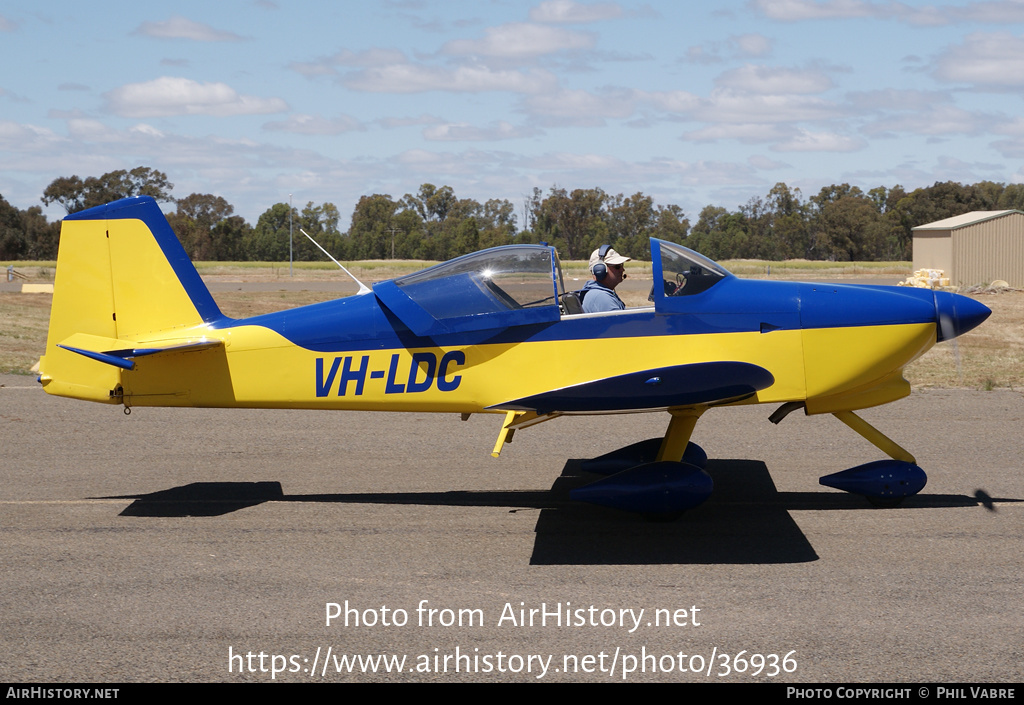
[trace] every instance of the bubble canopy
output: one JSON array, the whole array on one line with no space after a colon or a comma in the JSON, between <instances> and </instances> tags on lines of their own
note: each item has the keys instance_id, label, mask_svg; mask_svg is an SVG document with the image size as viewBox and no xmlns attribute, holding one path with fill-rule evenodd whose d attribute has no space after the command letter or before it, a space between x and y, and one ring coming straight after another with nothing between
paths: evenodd
<instances>
[{"instance_id":1,"label":"bubble canopy","mask_svg":"<svg viewBox=\"0 0 1024 705\"><path fill-rule=\"evenodd\" d=\"M376 296L415 332L420 335L557 321L563 314L559 305L560 297L566 292L557 253L553 247L542 245L509 245L469 254L387 282L382 282L374 286ZM652 238L654 284L651 299L656 305L659 299L699 294L732 275L713 261L680 245Z\"/></svg>"},{"instance_id":2,"label":"bubble canopy","mask_svg":"<svg viewBox=\"0 0 1024 705\"><path fill-rule=\"evenodd\" d=\"M375 285L373 293L415 333L422 335L549 322L560 319L558 295L563 288L557 255L553 247L540 245L512 245L485 250L460 257L409 275Z\"/></svg>"}]
</instances>

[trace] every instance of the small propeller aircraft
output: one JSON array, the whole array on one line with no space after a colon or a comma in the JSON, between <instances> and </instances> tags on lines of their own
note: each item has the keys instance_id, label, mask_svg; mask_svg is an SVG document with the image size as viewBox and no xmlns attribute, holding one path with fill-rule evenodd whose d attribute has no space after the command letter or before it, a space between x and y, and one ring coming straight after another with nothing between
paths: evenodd
<instances>
[{"instance_id":1,"label":"small propeller aircraft","mask_svg":"<svg viewBox=\"0 0 1024 705\"><path fill-rule=\"evenodd\" d=\"M770 418L775 424L792 411L833 415L890 457L822 478L822 484L859 494L879 504L894 504L924 488L926 477L912 455L859 417L857 410L894 401L910 393L902 368L938 342L966 333L989 317L990 309L967 297L921 289L742 280L703 256L677 244L652 239L653 305L613 312L581 314L575 292L566 292L555 248L543 245L509 245L466 255L337 300L244 319L224 317L153 199L139 196L83 211L64 218L47 346L39 379L47 393L91 401L136 406L338 409L502 414L503 418L493 456L521 429L568 414L667 411L670 420L664 435L585 462L583 468L606 476L571 493L575 499L659 517L673 516L706 500L714 484L704 469L707 455L689 439L700 416L713 407L758 403L779 405Z\"/></svg>"}]
</instances>

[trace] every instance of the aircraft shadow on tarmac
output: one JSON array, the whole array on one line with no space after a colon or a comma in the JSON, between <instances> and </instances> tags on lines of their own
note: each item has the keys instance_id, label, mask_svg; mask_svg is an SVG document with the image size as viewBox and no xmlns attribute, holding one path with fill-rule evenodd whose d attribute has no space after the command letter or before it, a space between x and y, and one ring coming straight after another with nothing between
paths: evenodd
<instances>
[{"instance_id":1,"label":"aircraft shadow on tarmac","mask_svg":"<svg viewBox=\"0 0 1024 705\"><path fill-rule=\"evenodd\" d=\"M199 482L147 494L102 498L134 500L120 516L155 517L218 516L266 502L299 502L442 506L507 507L512 512L539 510L531 565L723 564L808 562L819 558L789 512L803 510L905 511L914 509L983 506L994 512L996 503L1022 501L1013 499L994 499L980 489L974 496L921 494L907 499L899 509L877 510L860 497L834 492L778 492L763 462L747 460L709 460L707 470L716 484L710 499L675 522L657 523L632 514L570 501L569 491L596 478L579 470L580 460L569 460L549 491L466 491L285 495L279 482Z\"/></svg>"}]
</instances>

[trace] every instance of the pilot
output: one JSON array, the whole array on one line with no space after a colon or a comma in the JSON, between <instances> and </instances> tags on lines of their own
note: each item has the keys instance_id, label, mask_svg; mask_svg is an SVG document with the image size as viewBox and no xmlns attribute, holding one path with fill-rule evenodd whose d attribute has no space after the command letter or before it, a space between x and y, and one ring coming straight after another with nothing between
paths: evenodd
<instances>
[{"instance_id":1,"label":"pilot","mask_svg":"<svg viewBox=\"0 0 1024 705\"><path fill-rule=\"evenodd\" d=\"M583 300L582 309L584 313L589 313L620 310L625 309L625 305L614 290L627 276L624 270L624 263L630 261L631 258L623 256L606 244L594 251L590 258L589 268L594 280L587 282L582 291Z\"/></svg>"}]
</instances>

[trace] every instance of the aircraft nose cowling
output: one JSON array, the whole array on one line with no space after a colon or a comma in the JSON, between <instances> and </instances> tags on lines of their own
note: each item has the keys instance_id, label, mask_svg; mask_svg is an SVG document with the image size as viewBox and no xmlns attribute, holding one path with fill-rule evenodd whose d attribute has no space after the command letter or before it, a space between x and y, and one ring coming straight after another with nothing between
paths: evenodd
<instances>
[{"instance_id":1,"label":"aircraft nose cowling","mask_svg":"<svg viewBox=\"0 0 1024 705\"><path fill-rule=\"evenodd\" d=\"M986 306L968 297L947 292L934 292L936 315L938 324L936 341L940 342L953 339L975 328L987 319L991 314L991 310Z\"/></svg>"},{"instance_id":2,"label":"aircraft nose cowling","mask_svg":"<svg viewBox=\"0 0 1024 705\"><path fill-rule=\"evenodd\" d=\"M935 304L930 291L890 287L808 283L801 285L800 298L800 317L803 328L863 327L924 323L934 322L936 314Z\"/></svg>"}]
</instances>

